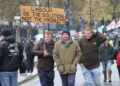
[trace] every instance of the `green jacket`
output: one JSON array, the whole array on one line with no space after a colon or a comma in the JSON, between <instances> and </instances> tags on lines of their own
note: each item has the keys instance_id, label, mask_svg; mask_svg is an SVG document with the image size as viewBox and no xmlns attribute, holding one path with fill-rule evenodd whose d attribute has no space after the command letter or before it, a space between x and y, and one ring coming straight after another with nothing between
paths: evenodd
<instances>
[{"instance_id":1,"label":"green jacket","mask_svg":"<svg viewBox=\"0 0 120 86\"><path fill-rule=\"evenodd\" d=\"M26 43L26 44L24 48L25 51L27 56L31 56L32 54L32 50L34 46L34 44L35 43L30 42Z\"/></svg>"},{"instance_id":2,"label":"green jacket","mask_svg":"<svg viewBox=\"0 0 120 86\"><path fill-rule=\"evenodd\" d=\"M79 40L79 44L82 52L82 56L80 62L81 63L83 63L85 67L89 68L87 69L92 69L98 67L100 64L98 53L99 46L104 42L106 38L105 37L105 36L100 33L97 32L91 39L87 39L84 37Z\"/></svg>"},{"instance_id":3,"label":"green jacket","mask_svg":"<svg viewBox=\"0 0 120 86\"><path fill-rule=\"evenodd\" d=\"M72 40L70 44L68 45L70 46L65 46L62 40L61 40L57 42L56 42L53 52L53 57L56 63L58 70L61 74L65 74L77 72L76 71L77 67L76 69L77 64L77 62L78 64L81 56L81 51L79 46L77 42Z\"/></svg>"}]
</instances>

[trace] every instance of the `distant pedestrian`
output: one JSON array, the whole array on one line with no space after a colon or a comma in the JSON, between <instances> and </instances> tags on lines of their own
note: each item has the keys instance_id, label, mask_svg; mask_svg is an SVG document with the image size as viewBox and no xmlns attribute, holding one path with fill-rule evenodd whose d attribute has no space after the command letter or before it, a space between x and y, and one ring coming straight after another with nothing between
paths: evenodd
<instances>
[{"instance_id":1,"label":"distant pedestrian","mask_svg":"<svg viewBox=\"0 0 120 86\"><path fill-rule=\"evenodd\" d=\"M58 71L59 71L62 82L62 86L76 86L74 85L75 83L75 78L77 67L77 63L78 65L81 55L81 51L77 41L71 39L70 34L70 32L68 28L66 27L65 27L62 32L62 39L56 42L54 49L53 54L54 59L57 66Z\"/></svg>"},{"instance_id":2,"label":"distant pedestrian","mask_svg":"<svg viewBox=\"0 0 120 86\"><path fill-rule=\"evenodd\" d=\"M45 40L42 40L37 43L34 47L33 50L33 54L38 56L38 60L37 65L38 73L41 85L42 86L54 86L54 62L53 58L52 53L54 46L54 41L52 39L52 34L49 32L45 32ZM46 47L44 51L44 44L45 42L45 47Z\"/></svg>"},{"instance_id":3,"label":"distant pedestrian","mask_svg":"<svg viewBox=\"0 0 120 86\"><path fill-rule=\"evenodd\" d=\"M32 73L33 72L34 64L34 55L32 54L32 50L34 46L35 38L33 37L31 37L27 43L26 43L24 47L24 52L25 50L27 61L26 59L27 67L27 73Z\"/></svg>"},{"instance_id":4,"label":"distant pedestrian","mask_svg":"<svg viewBox=\"0 0 120 86\"><path fill-rule=\"evenodd\" d=\"M89 27L91 28L86 28L85 31L85 36L81 37L80 41L79 39L79 44L82 52L82 56L80 60L80 62L81 70L82 70L85 81L85 86L100 86L100 63L99 59L98 52L99 47L105 40L106 39L104 35L100 33L93 30L93 28Z\"/></svg>"},{"instance_id":5,"label":"distant pedestrian","mask_svg":"<svg viewBox=\"0 0 120 86\"><path fill-rule=\"evenodd\" d=\"M15 40L15 38L12 34L10 30L5 30L2 32L2 36L6 37L0 42L0 81L2 85L3 86L18 86L17 82L18 80L18 69L23 57L22 49L20 45Z\"/></svg>"},{"instance_id":6,"label":"distant pedestrian","mask_svg":"<svg viewBox=\"0 0 120 86\"><path fill-rule=\"evenodd\" d=\"M107 73L108 75L109 82L111 82L111 76L112 72L111 68L113 61L113 49L114 49L112 45L109 44L109 39L105 39L107 40L99 47L99 57L102 64L103 72L104 76L104 80L106 83L107 77Z\"/></svg>"},{"instance_id":7,"label":"distant pedestrian","mask_svg":"<svg viewBox=\"0 0 120 86\"><path fill-rule=\"evenodd\" d=\"M119 74L119 79L120 77L120 41L119 39L118 43L113 52L113 58L116 60L118 72Z\"/></svg>"}]
</instances>

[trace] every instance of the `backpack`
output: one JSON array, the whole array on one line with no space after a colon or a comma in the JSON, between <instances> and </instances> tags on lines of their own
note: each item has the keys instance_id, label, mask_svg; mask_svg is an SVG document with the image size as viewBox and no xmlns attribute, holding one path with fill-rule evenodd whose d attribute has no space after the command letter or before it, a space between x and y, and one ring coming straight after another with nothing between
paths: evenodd
<instances>
[{"instance_id":1,"label":"backpack","mask_svg":"<svg viewBox=\"0 0 120 86\"><path fill-rule=\"evenodd\" d=\"M117 55L117 59L116 60L117 66L120 66L120 51L118 51Z\"/></svg>"}]
</instances>

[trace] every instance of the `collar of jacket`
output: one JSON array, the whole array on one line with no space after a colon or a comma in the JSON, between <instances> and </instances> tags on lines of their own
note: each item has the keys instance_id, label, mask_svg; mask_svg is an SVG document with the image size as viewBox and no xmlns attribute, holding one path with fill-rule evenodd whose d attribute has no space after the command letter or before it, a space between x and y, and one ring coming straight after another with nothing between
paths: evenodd
<instances>
[{"instance_id":1,"label":"collar of jacket","mask_svg":"<svg viewBox=\"0 0 120 86\"><path fill-rule=\"evenodd\" d=\"M66 47L67 47L71 44L73 43L72 39L70 39L67 41L65 42L62 38L61 43Z\"/></svg>"},{"instance_id":2,"label":"collar of jacket","mask_svg":"<svg viewBox=\"0 0 120 86\"><path fill-rule=\"evenodd\" d=\"M51 45L55 42L52 40L49 42L45 42L46 47L47 45Z\"/></svg>"},{"instance_id":3,"label":"collar of jacket","mask_svg":"<svg viewBox=\"0 0 120 86\"><path fill-rule=\"evenodd\" d=\"M54 40L52 40L48 42L45 42L46 45L49 45L54 43ZM44 44L44 42L45 41L41 40L41 43Z\"/></svg>"}]
</instances>

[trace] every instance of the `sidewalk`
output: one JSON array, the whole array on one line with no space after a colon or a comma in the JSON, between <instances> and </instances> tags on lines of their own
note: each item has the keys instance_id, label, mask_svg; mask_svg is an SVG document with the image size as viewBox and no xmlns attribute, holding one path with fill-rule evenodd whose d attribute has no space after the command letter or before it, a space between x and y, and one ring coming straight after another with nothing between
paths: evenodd
<instances>
[{"instance_id":1,"label":"sidewalk","mask_svg":"<svg viewBox=\"0 0 120 86\"><path fill-rule=\"evenodd\" d=\"M35 66L33 73L29 74L25 73L26 74L22 74L18 73L18 85L19 85L26 82L27 81L28 81L37 76L37 70Z\"/></svg>"},{"instance_id":2,"label":"sidewalk","mask_svg":"<svg viewBox=\"0 0 120 86\"><path fill-rule=\"evenodd\" d=\"M18 85L22 84L28 81L37 76L37 58L35 58L35 59L34 63L35 61L34 66L33 73L29 74L25 73L22 74L18 73Z\"/></svg>"}]
</instances>

